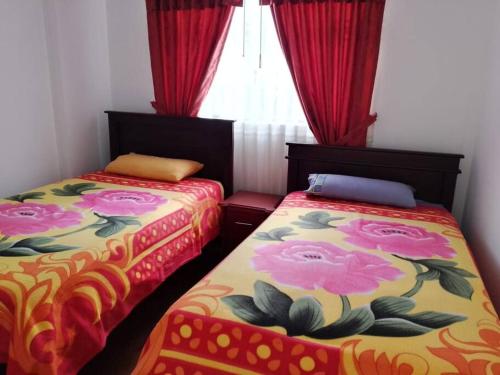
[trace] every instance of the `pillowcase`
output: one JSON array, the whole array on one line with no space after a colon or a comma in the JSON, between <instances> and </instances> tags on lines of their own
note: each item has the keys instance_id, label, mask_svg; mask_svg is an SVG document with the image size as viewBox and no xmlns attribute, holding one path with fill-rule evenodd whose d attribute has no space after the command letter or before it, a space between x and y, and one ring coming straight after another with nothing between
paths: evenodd
<instances>
[{"instance_id":1,"label":"pillowcase","mask_svg":"<svg viewBox=\"0 0 500 375\"><path fill-rule=\"evenodd\" d=\"M198 172L203 168L203 164L190 160L166 158L137 154L132 153L127 155L122 155L117 158L106 166L105 172L114 173L123 175L173 182L177 182Z\"/></svg>"},{"instance_id":2,"label":"pillowcase","mask_svg":"<svg viewBox=\"0 0 500 375\"><path fill-rule=\"evenodd\" d=\"M310 186L305 192L311 194L329 198L333 198L379 204L384 205L389 205L406 208L412 208L416 207L416 203L413 193L413 188L405 184L397 182L342 175L318 174L311 174L308 179Z\"/></svg>"}]
</instances>

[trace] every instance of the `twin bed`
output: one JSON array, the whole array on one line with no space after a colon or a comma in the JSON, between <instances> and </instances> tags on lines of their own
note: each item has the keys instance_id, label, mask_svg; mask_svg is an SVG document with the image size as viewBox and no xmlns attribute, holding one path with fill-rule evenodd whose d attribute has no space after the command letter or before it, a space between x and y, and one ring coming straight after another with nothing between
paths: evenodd
<instances>
[{"instance_id":1,"label":"twin bed","mask_svg":"<svg viewBox=\"0 0 500 375\"><path fill-rule=\"evenodd\" d=\"M289 144L288 196L263 224L208 275L192 275L201 281L170 307L151 334L133 374L245 374L268 373L304 374L455 374L495 374L500 372L499 322L460 229L447 209L451 209L460 155ZM161 116L110 112L111 157L131 152L196 160L206 164L200 175L176 184L97 173L45 187L0 203L0 207L27 205L22 215L47 215L31 233L15 233L15 225L0 227L4 238L0 245L0 265L0 359L8 363L8 373L74 373L104 346L106 334L141 300L179 266L196 256L204 245L218 234L218 203L223 197L220 181L227 196L232 192L232 124L221 120L169 119ZM426 201L412 210L327 199L304 194L308 173L334 173L401 181L416 188L416 197ZM126 205L108 203L109 195L118 202L134 202Z\"/></svg>"},{"instance_id":2,"label":"twin bed","mask_svg":"<svg viewBox=\"0 0 500 375\"><path fill-rule=\"evenodd\" d=\"M133 374L259 374L264 373L297 374L496 374L500 372L499 322L465 241L455 220L446 208L451 209L461 155L439 154L386 150L346 148L289 144L289 194L274 213L218 266L170 308L154 329ZM307 186L308 173L337 173L401 181L416 187L416 197L424 200L414 210L312 197L302 192Z\"/></svg>"},{"instance_id":3,"label":"twin bed","mask_svg":"<svg viewBox=\"0 0 500 375\"><path fill-rule=\"evenodd\" d=\"M193 159L205 164L203 170L195 177L176 183L164 182L97 172L52 184L0 201L0 362L7 363L7 374L74 374L105 346L107 335L138 303L155 289L175 270L198 255L206 244L218 235L220 216L219 202L232 191L232 121L170 118L151 115L109 112L111 158L132 152L167 157ZM203 273L192 277L200 279Z\"/></svg>"}]
</instances>

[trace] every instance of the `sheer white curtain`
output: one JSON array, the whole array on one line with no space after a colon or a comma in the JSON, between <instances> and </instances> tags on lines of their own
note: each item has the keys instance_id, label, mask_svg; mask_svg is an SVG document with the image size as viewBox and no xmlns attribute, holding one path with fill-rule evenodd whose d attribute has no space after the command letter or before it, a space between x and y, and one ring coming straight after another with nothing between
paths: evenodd
<instances>
[{"instance_id":1,"label":"sheer white curtain","mask_svg":"<svg viewBox=\"0 0 500 375\"><path fill-rule=\"evenodd\" d=\"M245 8L236 8L230 31L213 84L199 114L200 117L219 118L236 120L234 135L235 161L235 190L243 189L271 193L284 193L286 189L286 142L314 142L314 138L308 127L287 65L278 40L269 7L259 7L257 0L246 1ZM262 34L260 31L262 19Z\"/></svg>"}]
</instances>

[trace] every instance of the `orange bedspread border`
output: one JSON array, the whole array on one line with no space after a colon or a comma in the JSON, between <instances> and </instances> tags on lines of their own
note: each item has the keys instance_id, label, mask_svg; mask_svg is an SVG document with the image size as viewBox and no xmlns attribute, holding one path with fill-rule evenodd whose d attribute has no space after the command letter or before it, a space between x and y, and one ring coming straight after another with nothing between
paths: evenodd
<instances>
[{"instance_id":1,"label":"orange bedspread border","mask_svg":"<svg viewBox=\"0 0 500 375\"><path fill-rule=\"evenodd\" d=\"M146 359L135 369L134 374L157 374L171 371L178 374L191 374L197 371L207 375L228 374L286 373L296 375L302 373L301 369L311 371L316 375L336 375L339 367L340 348L330 347L308 342L306 346L299 338L287 337L285 341L282 335L269 330L214 317L205 320L197 314L179 310L175 310L164 317L155 331L157 334L149 339L143 353L156 350L157 356L154 361Z\"/></svg>"}]
</instances>

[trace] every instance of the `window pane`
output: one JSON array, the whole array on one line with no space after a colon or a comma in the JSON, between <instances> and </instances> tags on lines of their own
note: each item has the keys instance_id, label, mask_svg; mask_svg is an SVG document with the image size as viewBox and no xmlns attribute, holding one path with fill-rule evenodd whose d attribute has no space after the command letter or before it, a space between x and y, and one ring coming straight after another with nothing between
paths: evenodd
<instances>
[{"instance_id":1,"label":"window pane","mask_svg":"<svg viewBox=\"0 0 500 375\"><path fill-rule=\"evenodd\" d=\"M200 112L201 117L223 118L235 120L248 124L269 125L308 126L301 106L285 59L277 36L269 7L259 7L258 1L246 1L246 10L240 7L236 8L234 16L215 79L207 97L204 102ZM259 67L260 38L262 37L261 66ZM260 14L262 10L262 36L260 32Z\"/></svg>"}]
</instances>

